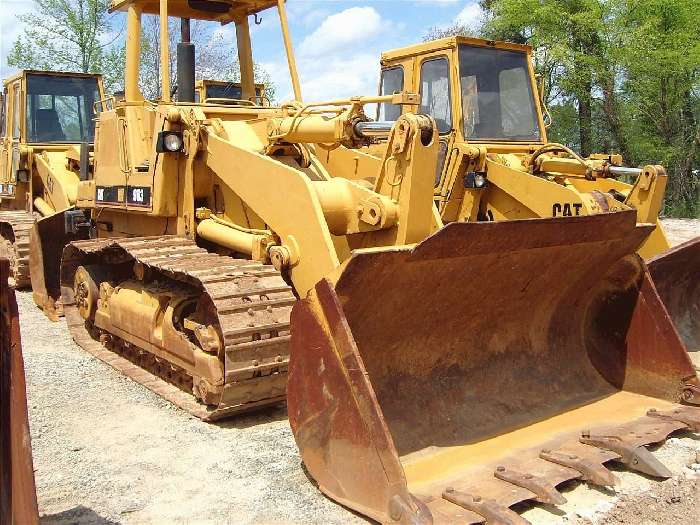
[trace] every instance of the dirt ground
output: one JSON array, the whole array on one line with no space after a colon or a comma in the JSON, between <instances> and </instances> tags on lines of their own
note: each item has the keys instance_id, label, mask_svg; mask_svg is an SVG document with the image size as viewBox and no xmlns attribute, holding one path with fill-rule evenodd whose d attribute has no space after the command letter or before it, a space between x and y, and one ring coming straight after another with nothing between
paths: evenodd
<instances>
[{"instance_id":1,"label":"dirt ground","mask_svg":"<svg viewBox=\"0 0 700 525\"><path fill-rule=\"evenodd\" d=\"M670 243L676 245L696 237L700 236L700 220L696 219L663 219L663 226Z\"/></svg>"},{"instance_id":2,"label":"dirt ground","mask_svg":"<svg viewBox=\"0 0 700 525\"><path fill-rule=\"evenodd\" d=\"M213 425L200 422L85 353L71 341L63 324L48 322L33 304L30 292L17 293L20 307L38 498L42 524L168 524L173 523L340 524L367 523L364 519L325 498L305 476L283 407ZM615 524L650 524L700 523L698 500L698 479L700 472L700 438L689 433L672 438L654 452L672 471L675 477L662 483L623 471L617 473L622 483L616 492L602 492L578 483L565 491L568 502L556 514L552 508L534 507L523 513L532 523ZM672 221L668 229L676 243L700 234L700 222Z\"/></svg>"}]
</instances>

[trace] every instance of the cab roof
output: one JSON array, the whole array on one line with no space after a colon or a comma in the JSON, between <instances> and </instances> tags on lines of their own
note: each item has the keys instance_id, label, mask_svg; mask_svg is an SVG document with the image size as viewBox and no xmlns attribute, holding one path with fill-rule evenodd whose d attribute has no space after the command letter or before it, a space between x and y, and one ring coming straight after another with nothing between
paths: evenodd
<instances>
[{"instance_id":1,"label":"cab roof","mask_svg":"<svg viewBox=\"0 0 700 525\"><path fill-rule=\"evenodd\" d=\"M180 18L186 18L209 21L217 21L223 24L232 22L276 6L277 0L168 0L168 16ZM132 5L138 6L143 14L159 14L160 6L159 0L112 0L110 5L109 12L120 11L125 11Z\"/></svg>"},{"instance_id":2,"label":"cab roof","mask_svg":"<svg viewBox=\"0 0 700 525\"><path fill-rule=\"evenodd\" d=\"M462 44L481 47L485 47L530 53L532 50L532 46L508 42L488 40L477 38L458 36L453 36L395 49L387 51L382 53L381 58L382 63L387 62L392 62L400 59L432 52L437 51L456 48L458 45Z\"/></svg>"},{"instance_id":3,"label":"cab roof","mask_svg":"<svg viewBox=\"0 0 700 525\"><path fill-rule=\"evenodd\" d=\"M78 78L95 78L99 80L103 77L101 74L86 73L78 72L47 71L26 69L27 70L21 70L7 78L3 80L3 85L6 85L26 75L33 74L48 76L54 76Z\"/></svg>"}]
</instances>

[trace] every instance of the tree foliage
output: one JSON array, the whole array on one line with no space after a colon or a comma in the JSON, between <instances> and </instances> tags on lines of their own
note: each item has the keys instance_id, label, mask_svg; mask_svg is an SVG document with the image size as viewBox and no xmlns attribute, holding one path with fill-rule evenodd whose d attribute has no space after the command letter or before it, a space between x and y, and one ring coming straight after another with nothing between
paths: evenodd
<instances>
[{"instance_id":1,"label":"tree foliage","mask_svg":"<svg viewBox=\"0 0 700 525\"><path fill-rule=\"evenodd\" d=\"M8 65L19 68L32 68L44 70L55 70L87 72L99 72L104 69L108 55L108 48L116 36L111 36L110 15L106 12L110 0L34 0L36 12L17 16L25 27L24 32L14 43L7 57Z\"/></svg>"}]
</instances>

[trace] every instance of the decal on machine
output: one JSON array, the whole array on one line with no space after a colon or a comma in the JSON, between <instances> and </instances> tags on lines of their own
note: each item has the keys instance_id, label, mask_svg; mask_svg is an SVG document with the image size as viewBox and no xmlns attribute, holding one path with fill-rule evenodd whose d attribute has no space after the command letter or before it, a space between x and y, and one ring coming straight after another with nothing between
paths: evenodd
<instances>
[{"instance_id":1,"label":"decal on machine","mask_svg":"<svg viewBox=\"0 0 700 525\"><path fill-rule=\"evenodd\" d=\"M140 206L150 207L151 203L151 188L147 186L146 187L136 186L127 186L127 203L131 205Z\"/></svg>"},{"instance_id":2,"label":"decal on machine","mask_svg":"<svg viewBox=\"0 0 700 525\"><path fill-rule=\"evenodd\" d=\"M564 216L562 217L580 216L583 205L580 203L554 203L552 209L552 216L557 217Z\"/></svg>"},{"instance_id":3,"label":"decal on machine","mask_svg":"<svg viewBox=\"0 0 700 525\"><path fill-rule=\"evenodd\" d=\"M96 186L96 192L95 201L101 204L122 205L125 203L132 206L147 207L151 207L151 188L148 186Z\"/></svg>"},{"instance_id":4,"label":"decal on machine","mask_svg":"<svg viewBox=\"0 0 700 525\"><path fill-rule=\"evenodd\" d=\"M124 201L124 186L97 186L95 200L97 203L110 204L122 204Z\"/></svg>"},{"instance_id":5,"label":"decal on machine","mask_svg":"<svg viewBox=\"0 0 700 525\"><path fill-rule=\"evenodd\" d=\"M0 184L0 195L9 196L13 196L14 194L14 185L12 184Z\"/></svg>"}]
</instances>

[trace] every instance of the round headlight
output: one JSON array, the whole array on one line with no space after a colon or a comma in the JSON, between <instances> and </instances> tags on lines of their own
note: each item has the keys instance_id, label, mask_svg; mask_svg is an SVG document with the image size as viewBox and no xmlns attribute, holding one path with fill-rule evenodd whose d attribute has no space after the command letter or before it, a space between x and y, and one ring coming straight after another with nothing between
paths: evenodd
<instances>
[{"instance_id":1,"label":"round headlight","mask_svg":"<svg viewBox=\"0 0 700 525\"><path fill-rule=\"evenodd\" d=\"M175 134L167 134L164 138L164 143L163 141L165 147L168 151L173 152L179 151L182 149L183 143L182 139L179 135Z\"/></svg>"},{"instance_id":2,"label":"round headlight","mask_svg":"<svg viewBox=\"0 0 700 525\"><path fill-rule=\"evenodd\" d=\"M486 178L483 174L477 173L474 178L474 183L476 188L481 188L485 186L486 182Z\"/></svg>"}]
</instances>

